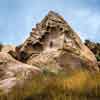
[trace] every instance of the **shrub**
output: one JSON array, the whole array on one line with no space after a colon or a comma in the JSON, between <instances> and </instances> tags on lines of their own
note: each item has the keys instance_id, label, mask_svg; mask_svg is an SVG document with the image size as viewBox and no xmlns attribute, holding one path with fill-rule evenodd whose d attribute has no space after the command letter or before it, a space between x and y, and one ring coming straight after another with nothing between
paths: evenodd
<instances>
[{"instance_id":1,"label":"shrub","mask_svg":"<svg viewBox=\"0 0 100 100\"><path fill-rule=\"evenodd\" d=\"M0 52L3 46L0 42Z\"/></svg>"},{"instance_id":2,"label":"shrub","mask_svg":"<svg viewBox=\"0 0 100 100\"><path fill-rule=\"evenodd\" d=\"M100 61L100 55L97 55L96 57L97 61Z\"/></svg>"}]
</instances>

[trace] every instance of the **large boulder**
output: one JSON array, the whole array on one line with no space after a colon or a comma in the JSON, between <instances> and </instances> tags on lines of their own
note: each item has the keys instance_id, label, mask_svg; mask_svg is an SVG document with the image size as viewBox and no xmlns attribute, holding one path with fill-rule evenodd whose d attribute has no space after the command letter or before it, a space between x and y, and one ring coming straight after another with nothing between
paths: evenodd
<instances>
[{"instance_id":1,"label":"large boulder","mask_svg":"<svg viewBox=\"0 0 100 100\"><path fill-rule=\"evenodd\" d=\"M10 51L15 51L16 46L12 45L2 45L1 52L5 52L8 53Z\"/></svg>"},{"instance_id":2,"label":"large boulder","mask_svg":"<svg viewBox=\"0 0 100 100\"><path fill-rule=\"evenodd\" d=\"M20 96L20 92L19 91L24 89L29 87L26 87L25 83L30 84L27 82L30 82L34 76L35 76L41 73L41 70L39 68L25 64L16 60L11 57L8 53L0 52L0 100L15 100L15 97L16 99L19 94ZM10 95L12 99L9 98ZM15 94L16 92L17 90L17 94Z\"/></svg>"},{"instance_id":3,"label":"large boulder","mask_svg":"<svg viewBox=\"0 0 100 100\"><path fill-rule=\"evenodd\" d=\"M56 13L52 11L50 11L46 17L39 23L36 26L36 28L33 28L32 31L26 41L21 45L17 51L17 55L19 60L24 62L30 65L34 65L43 69L44 68L46 68L52 71L55 71L55 68L57 72L57 70L62 69L69 71L69 69L73 70L79 68L86 68L90 70L94 70L99 71L99 68L98 68L96 59L94 55L84 44L81 40L76 32L74 31L73 30L63 18L63 17Z\"/></svg>"}]
</instances>

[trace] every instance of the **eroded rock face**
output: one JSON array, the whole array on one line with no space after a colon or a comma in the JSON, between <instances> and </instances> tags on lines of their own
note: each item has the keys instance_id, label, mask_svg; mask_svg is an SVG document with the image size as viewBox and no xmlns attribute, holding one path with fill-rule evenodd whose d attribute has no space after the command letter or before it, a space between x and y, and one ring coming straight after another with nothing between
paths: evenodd
<instances>
[{"instance_id":1,"label":"eroded rock face","mask_svg":"<svg viewBox=\"0 0 100 100\"><path fill-rule=\"evenodd\" d=\"M0 94L1 92L0 96L4 96L3 95L3 92L5 96L7 92L8 93L9 93L15 88L13 87L17 87L19 89L20 86L20 89L25 88L24 86L25 82L32 79L32 77L41 73L40 69L36 67L25 64L18 61L12 58L8 53L0 52ZM16 91L16 90L17 89L13 90ZM7 100L9 99L10 100L9 97ZM5 100L7 99L2 99Z\"/></svg>"},{"instance_id":2,"label":"eroded rock face","mask_svg":"<svg viewBox=\"0 0 100 100\"><path fill-rule=\"evenodd\" d=\"M9 45L2 45L2 47L1 52L5 52L8 53L10 51L15 51L15 47L17 46Z\"/></svg>"},{"instance_id":3,"label":"eroded rock face","mask_svg":"<svg viewBox=\"0 0 100 100\"><path fill-rule=\"evenodd\" d=\"M66 69L70 68L71 69L82 68L86 68L90 70L94 70L98 71L99 70L98 68L96 59L92 52L83 44L79 37L68 24L61 16L54 12L50 11L46 17L38 24L37 23L36 28L33 28L31 33L30 34L29 38L22 44L17 53L18 55L19 60L20 60L28 64L37 66L38 67L42 68L44 67L51 68L51 66L53 66L52 69L53 71L56 67L57 71L59 69Z\"/></svg>"}]
</instances>

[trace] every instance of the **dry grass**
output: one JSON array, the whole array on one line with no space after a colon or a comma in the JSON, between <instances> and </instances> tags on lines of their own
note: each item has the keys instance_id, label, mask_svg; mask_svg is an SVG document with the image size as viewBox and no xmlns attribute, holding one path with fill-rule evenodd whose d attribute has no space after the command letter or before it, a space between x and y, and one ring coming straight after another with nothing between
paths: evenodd
<instances>
[{"instance_id":1,"label":"dry grass","mask_svg":"<svg viewBox=\"0 0 100 100\"><path fill-rule=\"evenodd\" d=\"M42 74L38 76L33 77L33 79L31 80L27 80L25 83L23 88L21 88L18 86L15 87L12 92L5 96L1 96L0 100L100 100L100 73L91 73L88 71L84 70L80 70L69 74L61 73L60 73L57 75L55 75L51 73Z\"/></svg>"},{"instance_id":2,"label":"dry grass","mask_svg":"<svg viewBox=\"0 0 100 100\"><path fill-rule=\"evenodd\" d=\"M100 73L91 73L85 70L79 70L81 71L76 71L67 76L68 75L60 73L59 75L55 76L48 76L47 80L46 80L45 84L43 84L44 87L42 91L36 95L36 93L34 96L34 94L28 99L26 100L100 100Z\"/></svg>"}]
</instances>

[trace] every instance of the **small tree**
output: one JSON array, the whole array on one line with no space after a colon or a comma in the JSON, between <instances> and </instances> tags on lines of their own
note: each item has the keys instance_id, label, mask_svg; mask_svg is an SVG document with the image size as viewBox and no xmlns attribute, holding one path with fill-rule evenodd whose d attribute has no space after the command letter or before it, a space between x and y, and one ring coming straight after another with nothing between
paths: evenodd
<instances>
[{"instance_id":1,"label":"small tree","mask_svg":"<svg viewBox=\"0 0 100 100\"><path fill-rule=\"evenodd\" d=\"M100 61L100 55L96 55L97 62L98 61Z\"/></svg>"}]
</instances>

